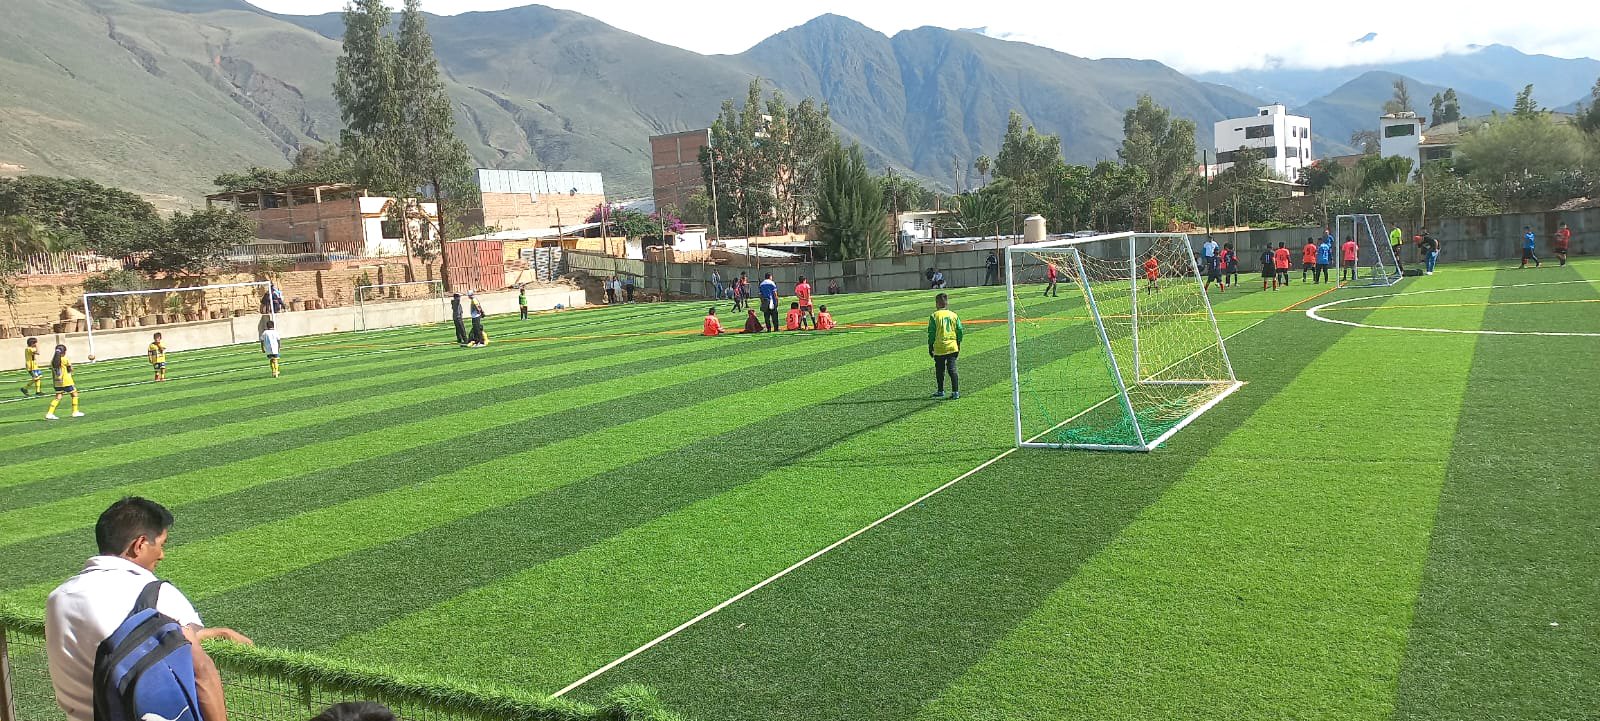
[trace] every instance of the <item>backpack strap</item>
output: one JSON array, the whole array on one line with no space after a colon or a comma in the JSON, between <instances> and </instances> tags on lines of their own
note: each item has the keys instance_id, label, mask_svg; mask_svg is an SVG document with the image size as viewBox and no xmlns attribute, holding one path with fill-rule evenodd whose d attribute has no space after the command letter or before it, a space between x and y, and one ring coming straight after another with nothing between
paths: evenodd
<instances>
[{"instance_id":1,"label":"backpack strap","mask_svg":"<svg viewBox=\"0 0 1600 721\"><path fill-rule=\"evenodd\" d=\"M148 583L141 591L130 614L130 616L146 609L153 609L156 607L162 585L167 582L158 579Z\"/></svg>"}]
</instances>

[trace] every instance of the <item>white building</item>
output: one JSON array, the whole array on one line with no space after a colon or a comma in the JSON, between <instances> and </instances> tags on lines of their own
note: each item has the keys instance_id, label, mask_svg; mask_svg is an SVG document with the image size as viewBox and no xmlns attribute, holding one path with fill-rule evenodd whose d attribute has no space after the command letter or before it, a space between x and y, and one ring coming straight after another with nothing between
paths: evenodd
<instances>
[{"instance_id":1,"label":"white building","mask_svg":"<svg viewBox=\"0 0 1600 721\"><path fill-rule=\"evenodd\" d=\"M1299 169L1312 164L1311 121L1306 117L1290 115L1281 103L1258 108L1256 116L1219 121L1214 126L1216 161L1215 171L1219 172L1231 166L1235 155L1241 147L1256 151L1267 166L1279 177L1288 180L1296 180Z\"/></svg>"},{"instance_id":2,"label":"white building","mask_svg":"<svg viewBox=\"0 0 1600 721\"><path fill-rule=\"evenodd\" d=\"M1399 156L1409 158L1416 164L1420 161L1419 151L1423 136L1423 119L1413 112L1390 113L1381 116L1379 132L1380 152L1382 157Z\"/></svg>"}]
</instances>

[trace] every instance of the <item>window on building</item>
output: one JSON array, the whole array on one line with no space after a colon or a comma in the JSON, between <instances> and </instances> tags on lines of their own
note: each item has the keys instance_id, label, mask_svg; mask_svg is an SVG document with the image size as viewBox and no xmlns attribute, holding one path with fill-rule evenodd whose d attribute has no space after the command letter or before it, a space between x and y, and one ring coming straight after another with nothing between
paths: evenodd
<instances>
[{"instance_id":1,"label":"window on building","mask_svg":"<svg viewBox=\"0 0 1600 721\"><path fill-rule=\"evenodd\" d=\"M1285 148L1285 158L1299 158L1299 148L1291 146Z\"/></svg>"},{"instance_id":2,"label":"window on building","mask_svg":"<svg viewBox=\"0 0 1600 721\"><path fill-rule=\"evenodd\" d=\"M1253 126L1245 128L1245 135L1246 139L1252 139L1273 137L1275 133L1275 127L1271 124Z\"/></svg>"},{"instance_id":3,"label":"window on building","mask_svg":"<svg viewBox=\"0 0 1600 721\"><path fill-rule=\"evenodd\" d=\"M1453 147L1448 146L1442 147L1431 147L1423 149L1423 157L1424 161L1432 161L1449 159L1453 157Z\"/></svg>"},{"instance_id":4,"label":"window on building","mask_svg":"<svg viewBox=\"0 0 1600 721\"><path fill-rule=\"evenodd\" d=\"M1259 160L1275 159L1278 155L1278 147L1266 147L1264 148L1252 148L1247 151ZM1230 164L1236 162L1241 151L1223 151L1218 153L1215 161L1219 164Z\"/></svg>"},{"instance_id":5,"label":"window on building","mask_svg":"<svg viewBox=\"0 0 1600 721\"><path fill-rule=\"evenodd\" d=\"M1401 125L1392 125L1385 128L1384 133L1384 137L1391 138L1410 136L1416 134L1416 126L1410 123Z\"/></svg>"}]
</instances>

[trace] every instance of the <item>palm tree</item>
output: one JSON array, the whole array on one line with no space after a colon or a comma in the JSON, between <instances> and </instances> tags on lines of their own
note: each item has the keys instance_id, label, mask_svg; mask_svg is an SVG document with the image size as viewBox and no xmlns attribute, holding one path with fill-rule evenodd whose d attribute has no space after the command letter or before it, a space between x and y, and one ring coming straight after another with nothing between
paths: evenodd
<instances>
[{"instance_id":1,"label":"palm tree","mask_svg":"<svg viewBox=\"0 0 1600 721\"><path fill-rule=\"evenodd\" d=\"M0 249L13 258L21 258L28 255L49 252L51 248L50 237L31 220L21 215L0 217Z\"/></svg>"},{"instance_id":2,"label":"palm tree","mask_svg":"<svg viewBox=\"0 0 1600 721\"><path fill-rule=\"evenodd\" d=\"M987 184L987 177L992 166L992 159L986 155L979 155L974 161L974 168L984 182L985 187Z\"/></svg>"}]
</instances>

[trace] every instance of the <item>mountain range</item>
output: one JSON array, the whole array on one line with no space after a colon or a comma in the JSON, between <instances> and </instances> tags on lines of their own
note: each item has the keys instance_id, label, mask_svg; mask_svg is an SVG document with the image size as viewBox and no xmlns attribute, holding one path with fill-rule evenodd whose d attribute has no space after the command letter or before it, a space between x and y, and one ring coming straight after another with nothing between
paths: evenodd
<instances>
[{"instance_id":1,"label":"mountain range","mask_svg":"<svg viewBox=\"0 0 1600 721\"><path fill-rule=\"evenodd\" d=\"M1345 69L1304 74L1243 73L1192 78L1151 60L1083 58L969 31L924 27L887 36L846 18L829 14L766 39L741 54L709 56L654 42L571 11L531 6L428 18L448 91L457 104L458 131L479 163L487 167L602 171L614 197L649 193L648 136L709 125L725 98L740 98L754 76L795 102L807 95L828 102L840 135L862 144L872 164L919 176L948 189L971 182L970 162L979 154L995 155L1011 109L1045 132L1060 133L1067 158L1078 163L1115 158L1123 113L1143 93L1197 123L1200 145L1209 149L1213 121L1250 114L1264 101L1281 101L1311 115L1317 154L1345 153L1351 130L1370 126L1398 69ZM8 0L8 26L0 38L0 173L34 172L85 177L145 193L167 208L194 204L217 174L256 165L281 168L300 146L335 142L342 122L330 92L342 25L341 15L296 16L267 13L241 0ZM1511 104L1503 89L1532 81L1539 88L1581 89L1560 102L1584 97L1600 71L1598 62L1527 56L1494 45L1479 52L1527 59L1523 71L1487 72L1476 54L1444 56L1409 76L1419 105L1449 82L1462 94L1463 111L1474 115Z\"/></svg>"}]
</instances>

